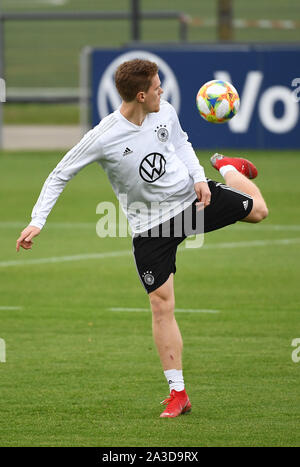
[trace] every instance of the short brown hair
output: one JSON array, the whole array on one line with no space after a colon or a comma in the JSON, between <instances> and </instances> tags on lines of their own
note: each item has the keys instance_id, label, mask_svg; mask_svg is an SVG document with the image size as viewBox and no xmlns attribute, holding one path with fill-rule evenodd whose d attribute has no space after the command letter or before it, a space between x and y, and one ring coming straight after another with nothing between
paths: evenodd
<instances>
[{"instance_id":1,"label":"short brown hair","mask_svg":"<svg viewBox=\"0 0 300 467\"><path fill-rule=\"evenodd\" d=\"M134 100L138 92L142 91L147 92L151 84L152 79L158 72L158 67L156 63L147 60L135 59L122 63L117 69L115 75L115 84L120 95L124 101L129 102Z\"/></svg>"}]
</instances>

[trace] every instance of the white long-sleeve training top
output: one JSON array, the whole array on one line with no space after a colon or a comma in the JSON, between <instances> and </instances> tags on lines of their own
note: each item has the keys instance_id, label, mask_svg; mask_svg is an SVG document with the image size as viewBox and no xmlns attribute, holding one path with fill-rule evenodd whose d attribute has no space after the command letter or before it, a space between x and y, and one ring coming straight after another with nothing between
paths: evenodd
<instances>
[{"instance_id":1,"label":"white long-sleeve training top","mask_svg":"<svg viewBox=\"0 0 300 467\"><path fill-rule=\"evenodd\" d=\"M99 163L107 174L113 189L126 215L133 233L141 233L169 219L187 207L187 203L192 203L195 198L194 183L206 180L204 171L191 145L188 141L187 134L182 130L175 109L168 102L161 100L160 111L148 114L140 127L129 121L117 110L106 117L83 137L81 141L68 152L49 175L44 184L38 199L33 209L30 225L42 228L51 210L68 181L82 169L93 162Z\"/></svg>"}]
</instances>

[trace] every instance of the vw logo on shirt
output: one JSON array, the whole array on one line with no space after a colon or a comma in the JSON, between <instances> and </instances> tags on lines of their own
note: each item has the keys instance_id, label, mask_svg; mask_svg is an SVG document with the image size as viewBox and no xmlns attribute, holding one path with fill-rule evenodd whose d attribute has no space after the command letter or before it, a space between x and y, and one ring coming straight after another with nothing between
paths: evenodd
<instances>
[{"instance_id":1,"label":"vw logo on shirt","mask_svg":"<svg viewBox=\"0 0 300 467\"><path fill-rule=\"evenodd\" d=\"M149 183L153 183L154 182L164 175L165 171L166 160L162 154L154 152L147 155L142 161L139 168L139 173L143 180Z\"/></svg>"}]
</instances>

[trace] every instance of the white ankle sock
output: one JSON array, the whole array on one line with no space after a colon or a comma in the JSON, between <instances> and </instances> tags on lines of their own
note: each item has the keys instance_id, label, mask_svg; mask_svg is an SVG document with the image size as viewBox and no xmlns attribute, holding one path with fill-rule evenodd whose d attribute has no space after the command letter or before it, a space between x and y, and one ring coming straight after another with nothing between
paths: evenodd
<instances>
[{"instance_id":1,"label":"white ankle sock","mask_svg":"<svg viewBox=\"0 0 300 467\"><path fill-rule=\"evenodd\" d=\"M229 165L222 166L219 170L219 171L223 178L225 177L226 173L233 170L234 171L238 172L237 170L234 166L227 164Z\"/></svg>"},{"instance_id":2,"label":"white ankle sock","mask_svg":"<svg viewBox=\"0 0 300 467\"><path fill-rule=\"evenodd\" d=\"M182 370L171 369L169 370L164 371L165 376L168 382L170 390L170 393L174 388L176 391L180 391L184 390L184 381L183 374Z\"/></svg>"}]
</instances>

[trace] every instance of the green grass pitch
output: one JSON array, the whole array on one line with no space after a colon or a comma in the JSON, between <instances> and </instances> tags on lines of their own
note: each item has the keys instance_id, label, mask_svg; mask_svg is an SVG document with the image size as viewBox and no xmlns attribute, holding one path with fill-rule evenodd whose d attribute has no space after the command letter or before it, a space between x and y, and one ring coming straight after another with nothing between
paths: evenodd
<instances>
[{"instance_id":1,"label":"green grass pitch","mask_svg":"<svg viewBox=\"0 0 300 467\"><path fill-rule=\"evenodd\" d=\"M8 88L43 87L79 87L79 54L82 48L87 46L111 48L123 46L131 41L131 25L128 20L90 21L61 21L6 21L5 26L5 77ZM60 3L49 0L1 0L0 12L42 12L95 11L129 11L130 0L68 0ZM234 18L252 20L263 19L300 21L299 0L239 0L233 3ZM163 0L140 1L142 11L176 11L183 12L193 18L215 19L217 15L217 1L205 0ZM299 42L299 29L255 28L237 28L234 32L234 42ZM179 25L177 20L141 20L141 40L154 43L165 42L179 42ZM215 25L209 27L190 26L188 30L188 42L214 43L218 40L217 29Z\"/></svg>"},{"instance_id":2,"label":"green grass pitch","mask_svg":"<svg viewBox=\"0 0 300 467\"><path fill-rule=\"evenodd\" d=\"M299 153L285 151L247 153L260 169L257 182L266 197L270 210L269 219L258 225L237 224L207 235L203 249L182 249L178 254L175 281L177 309L218 309L219 313L176 313L184 341L184 377L193 408L192 414L173 419L158 419L162 408L158 403L169 394L152 338L150 312L109 311L109 307L148 308L148 299L138 279L132 255L130 238L98 238L95 231L97 219L96 206L101 200L114 201L114 196L103 172L95 165L88 167L70 182L54 209L43 232L36 240L32 251L15 253L15 241L20 231L29 221L31 209L48 174L63 154L55 153L0 153L1 180L0 337L6 341L6 363L0 363L1 398L0 446L268 446L299 446L300 393L299 388L300 364L292 361L292 340L300 337L299 314L300 309L299 290L300 262ZM125 255L98 259L35 263L34 259L125 251ZM209 165L208 152L198 152L208 176L221 181L221 177Z\"/></svg>"}]
</instances>

